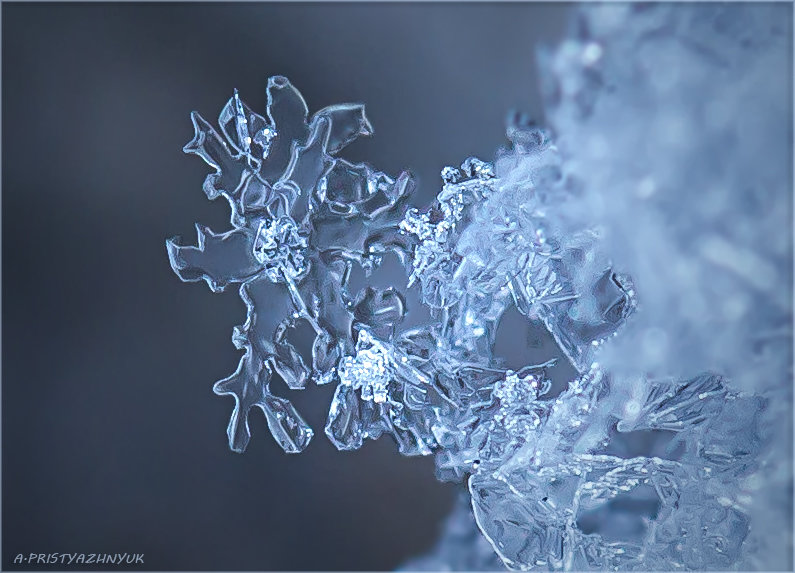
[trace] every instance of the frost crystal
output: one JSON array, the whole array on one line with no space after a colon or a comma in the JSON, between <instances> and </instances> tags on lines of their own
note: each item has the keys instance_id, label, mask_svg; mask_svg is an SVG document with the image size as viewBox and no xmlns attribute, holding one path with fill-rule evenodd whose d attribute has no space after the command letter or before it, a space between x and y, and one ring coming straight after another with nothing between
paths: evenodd
<instances>
[{"instance_id":1,"label":"frost crystal","mask_svg":"<svg viewBox=\"0 0 795 573\"><path fill-rule=\"evenodd\" d=\"M337 382L324 432L339 450L359 449L365 440L391 435L404 455L435 455L438 477L467 485L435 553L407 567L425 569L787 569L792 547L792 493L791 450L777 441L791 431L792 246L791 225L791 104L780 98L790 80L771 71L788 69L791 14L773 6L708 5L619 5L583 7L568 41L543 57L550 119L560 145L519 113L508 118L508 145L490 163L474 158L442 170L442 189L428 209L404 207L413 185L407 173L395 178L334 156L353 138L373 132L360 105L324 108L308 120L305 102L284 77L269 80L267 120L251 111L235 93L220 115L221 136L195 113L196 138L186 147L216 169L203 186L210 199L223 195L232 205L232 230L219 234L198 226L198 247L167 242L172 267L183 281L205 280L215 292L237 282L249 313L232 338L244 355L236 373L216 384L216 393L233 395L236 405L229 428L230 446L240 452L248 441L247 413L260 406L278 443L289 453L304 449L313 434L287 400L270 394L269 379L276 372L292 388ZM494 351L499 323L511 308L556 340L559 356L512 371ZM369 276L389 254L396 254L406 267L406 289L416 289L430 317L417 327L402 327L406 302L398 288L351 290L349 278L355 264ZM296 321L307 321L316 335L309 367L287 339ZM549 372L561 356L579 373L573 380L553 380Z\"/></svg>"},{"instance_id":2,"label":"frost crystal","mask_svg":"<svg viewBox=\"0 0 795 573\"><path fill-rule=\"evenodd\" d=\"M286 452L299 452L307 446L313 433L288 400L272 395L268 383L275 372L293 389L303 389L311 376L319 384L331 382L340 358L354 347L349 334L354 324L381 326L384 321L402 319L402 306L394 317L396 303L390 293L370 292L370 297L358 304L347 288L352 264L371 265L363 248L369 236L403 218L403 200L413 185L406 172L395 180L362 164L353 164L333 156L359 135L369 135L372 129L360 104L337 105L320 110L309 119L305 101L285 77L269 78L267 120L249 109L236 92L220 113L219 124L223 137L197 113L191 114L196 135L184 150L200 156L217 171L205 178L204 191L211 200L223 195L230 203L232 230L219 234L198 225L198 246L182 246L178 237L166 242L172 269L185 281L205 280L215 293L236 282L248 310L246 322L234 330L233 343L245 352L235 373L214 385L215 392L236 399L228 430L231 448L243 452L249 440L248 413L254 405L263 410L273 436ZM289 341L289 331L300 321L305 321L316 331L310 367Z\"/></svg>"}]
</instances>

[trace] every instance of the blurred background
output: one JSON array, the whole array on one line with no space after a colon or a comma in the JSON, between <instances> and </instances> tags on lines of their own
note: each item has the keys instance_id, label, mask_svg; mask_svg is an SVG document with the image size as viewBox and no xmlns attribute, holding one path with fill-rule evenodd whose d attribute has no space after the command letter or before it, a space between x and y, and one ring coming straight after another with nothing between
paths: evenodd
<instances>
[{"instance_id":1,"label":"blurred background","mask_svg":"<svg viewBox=\"0 0 795 573\"><path fill-rule=\"evenodd\" d=\"M432 547L457 488L435 481L432 459L403 459L388 438L369 443L356 453L337 453L321 431L333 388L312 388L288 395L315 430L315 440L301 456L288 456L274 443L258 410L251 418L253 438L245 455L230 452L225 433L232 399L213 396L211 383L235 370L239 357L230 340L233 326L244 321L244 308L235 289L214 296L204 283L181 284L169 267L163 240L178 234L195 241L194 221L220 231L228 228L228 204L208 201L200 187L209 167L180 149L193 135L188 113L194 109L212 121L236 87L252 109L264 113L266 78L285 74L304 95L312 112L332 103L365 101L376 137L355 142L341 154L393 175L408 167L421 185L413 204L426 205L439 190L441 168L474 154L488 160L504 141L504 119L509 109L520 108L543 123L534 51L537 44L554 44L564 32L568 7L563 4L391 4L209 4L2 3L2 548L2 569L36 569L12 563L16 554L67 552L145 553L145 570L389 570ZM527 326L517 316L508 316L497 346L510 364L525 364Z\"/></svg>"}]
</instances>

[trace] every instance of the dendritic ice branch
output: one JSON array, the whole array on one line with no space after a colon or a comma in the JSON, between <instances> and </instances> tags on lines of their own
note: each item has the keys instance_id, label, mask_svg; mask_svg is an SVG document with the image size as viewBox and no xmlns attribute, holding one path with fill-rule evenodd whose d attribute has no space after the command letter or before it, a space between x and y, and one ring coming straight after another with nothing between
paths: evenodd
<instances>
[{"instance_id":1,"label":"dendritic ice branch","mask_svg":"<svg viewBox=\"0 0 795 573\"><path fill-rule=\"evenodd\" d=\"M622 5L588 6L578 11L568 41L542 58L552 134L515 113L508 119L507 144L490 163L473 157L442 170L442 189L428 208L407 208L414 183L406 172L395 178L335 156L354 137L373 133L361 105L338 105L309 114L303 99L284 77L269 79L267 118L252 112L235 93L219 115L220 133L194 113L195 139L185 147L215 169L203 186L210 200L223 195L230 203L232 229L219 234L199 226L197 247L166 242L172 267L183 281L205 280L215 292L235 282L248 309L246 323L234 329L233 342L244 353L236 373L216 383L215 392L236 398L228 432L231 448L242 452L249 439L247 416L252 406L261 408L279 445L288 453L304 450L313 433L286 399L271 394L268 381L277 373L291 389L336 382L324 433L339 450L357 450L366 440L391 435L403 455L434 455L439 478L467 485L435 552L406 566L424 569L592 570L783 569L791 567L792 517L791 425L792 264L791 129L792 109L779 102L779 79L770 75L792 56L784 39L792 17L774 6ZM559 350L558 356L511 371L496 350L497 330L511 308L551 336ZM355 265L369 275L391 254L403 262L406 286L352 290L350 277ZM316 332L310 366L288 340L290 330L303 320ZM406 290L415 289L428 318L404 327ZM552 366L562 358L578 373L570 380L552 380Z\"/></svg>"}]
</instances>

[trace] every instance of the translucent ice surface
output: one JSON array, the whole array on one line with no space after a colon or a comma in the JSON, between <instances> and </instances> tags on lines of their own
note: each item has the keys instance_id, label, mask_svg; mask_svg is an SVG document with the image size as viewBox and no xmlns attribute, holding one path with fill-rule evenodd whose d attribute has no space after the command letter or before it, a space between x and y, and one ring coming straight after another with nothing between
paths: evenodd
<instances>
[{"instance_id":1,"label":"translucent ice surface","mask_svg":"<svg viewBox=\"0 0 795 573\"><path fill-rule=\"evenodd\" d=\"M245 323L233 331L233 343L244 353L237 371L214 388L236 400L228 431L231 448L241 452L249 441L248 411L260 407L277 442L287 452L301 452L314 434L288 401L271 393L268 382L277 374L294 391L313 383L336 385L324 431L338 450L356 450L367 440L390 435L403 455L434 455L438 478L462 484L461 498L432 554L406 564L407 569L490 570L501 568L571 570L789 569L792 565L792 10L781 4L584 5L574 16L568 40L542 55L549 131L517 113L508 117L507 144L490 162L472 157L441 170L441 189L429 207L407 207L414 184L406 172L395 178L336 156L350 140L373 132L361 105L349 104L322 109L310 117L302 97L284 77L269 79L267 113L257 116L235 92L220 114L218 130L194 113L195 138L184 150L199 155L214 169L203 186L208 198L226 197L232 207L231 228L219 234L199 225L197 246L186 246L177 238L166 242L171 265L182 281L206 281L214 292L236 283L248 310ZM559 352L511 370L496 350L497 330L510 311L547 333ZM405 284L353 289L350 277L357 265L367 278L392 254L405 266ZM290 331L302 321L316 332L311 356L302 356L289 342ZM417 319L405 322L408 292L418 300ZM575 375L562 381L555 368L562 360Z\"/></svg>"}]
</instances>

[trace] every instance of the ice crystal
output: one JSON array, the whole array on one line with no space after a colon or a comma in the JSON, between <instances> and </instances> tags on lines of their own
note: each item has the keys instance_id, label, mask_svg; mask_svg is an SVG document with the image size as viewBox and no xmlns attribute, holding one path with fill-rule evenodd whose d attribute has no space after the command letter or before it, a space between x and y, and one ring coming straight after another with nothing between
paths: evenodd
<instances>
[{"instance_id":1,"label":"ice crystal","mask_svg":"<svg viewBox=\"0 0 795 573\"><path fill-rule=\"evenodd\" d=\"M390 293L371 291L360 301L347 290L352 264L371 265L363 248L366 238L403 217L402 203L413 183L406 172L395 180L362 164L352 164L334 155L358 136L373 132L361 105L347 104L324 108L309 118L305 101L285 77L269 78L267 119L253 112L235 93L220 113L219 124L223 137L197 113L191 114L196 135L184 150L200 156L217 171L206 178L203 189L211 200L223 195L230 202L232 230L219 234L198 225L198 246L181 246L179 238L166 241L172 268L185 281L205 280L215 293L236 282L248 310L246 322L234 330L233 343L245 352L235 373L215 384L215 392L236 399L228 430L230 445L236 451L244 450L249 440L248 413L254 405L262 409L276 441L286 452L301 452L314 434L287 399L272 395L268 381L275 372L293 389L303 389L311 376L318 384L332 382L340 358L354 347L349 335L354 324L381 326L386 320L400 321L403 310ZM289 342L289 333L298 321L305 321L316 331L310 366Z\"/></svg>"},{"instance_id":2,"label":"ice crystal","mask_svg":"<svg viewBox=\"0 0 795 573\"><path fill-rule=\"evenodd\" d=\"M352 138L373 132L360 105L324 108L308 120L305 102L284 77L269 80L267 119L254 113L234 94L218 119L223 137L195 113L196 138L185 148L217 169L204 183L209 199L223 195L231 204L233 229L220 235L200 226L198 247L167 243L173 269L185 281L205 280L215 292L237 282L248 309L247 322L234 330L233 341L245 353L235 374L216 384L216 393L234 395L236 405L229 428L230 446L241 451L248 440L247 413L260 406L277 441L288 452L302 451L313 434L287 400L270 394L269 379L276 372L292 388L337 382L324 430L340 450L358 449L366 440L391 435L404 455L435 455L438 478L467 485L435 553L407 567L458 569L671 569L788 568L792 532L791 515L775 506L792 500L791 451L775 439L788 434L791 409L792 236L781 232L791 223L791 108L778 95L788 93L772 70L785 68L790 15L773 6L607 5L579 9L569 40L541 60L547 75L547 107L556 138L518 113L509 116L506 147L490 163L473 157L441 171L442 188L429 208L406 208L413 185L407 173L397 178L334 157ZM511 308L551 335L561 352L545 362L509 370L495 350L498 326ZM410 328L401 326L407 304L399 288L349 290L353 264L370 274L388 255L396 253L429 318ZM289 329L303 319L316 333L310 368L288 340ZM578 372L573 380L553 381L550 371L561 358Z\"/></svg>"}]
</instances>

